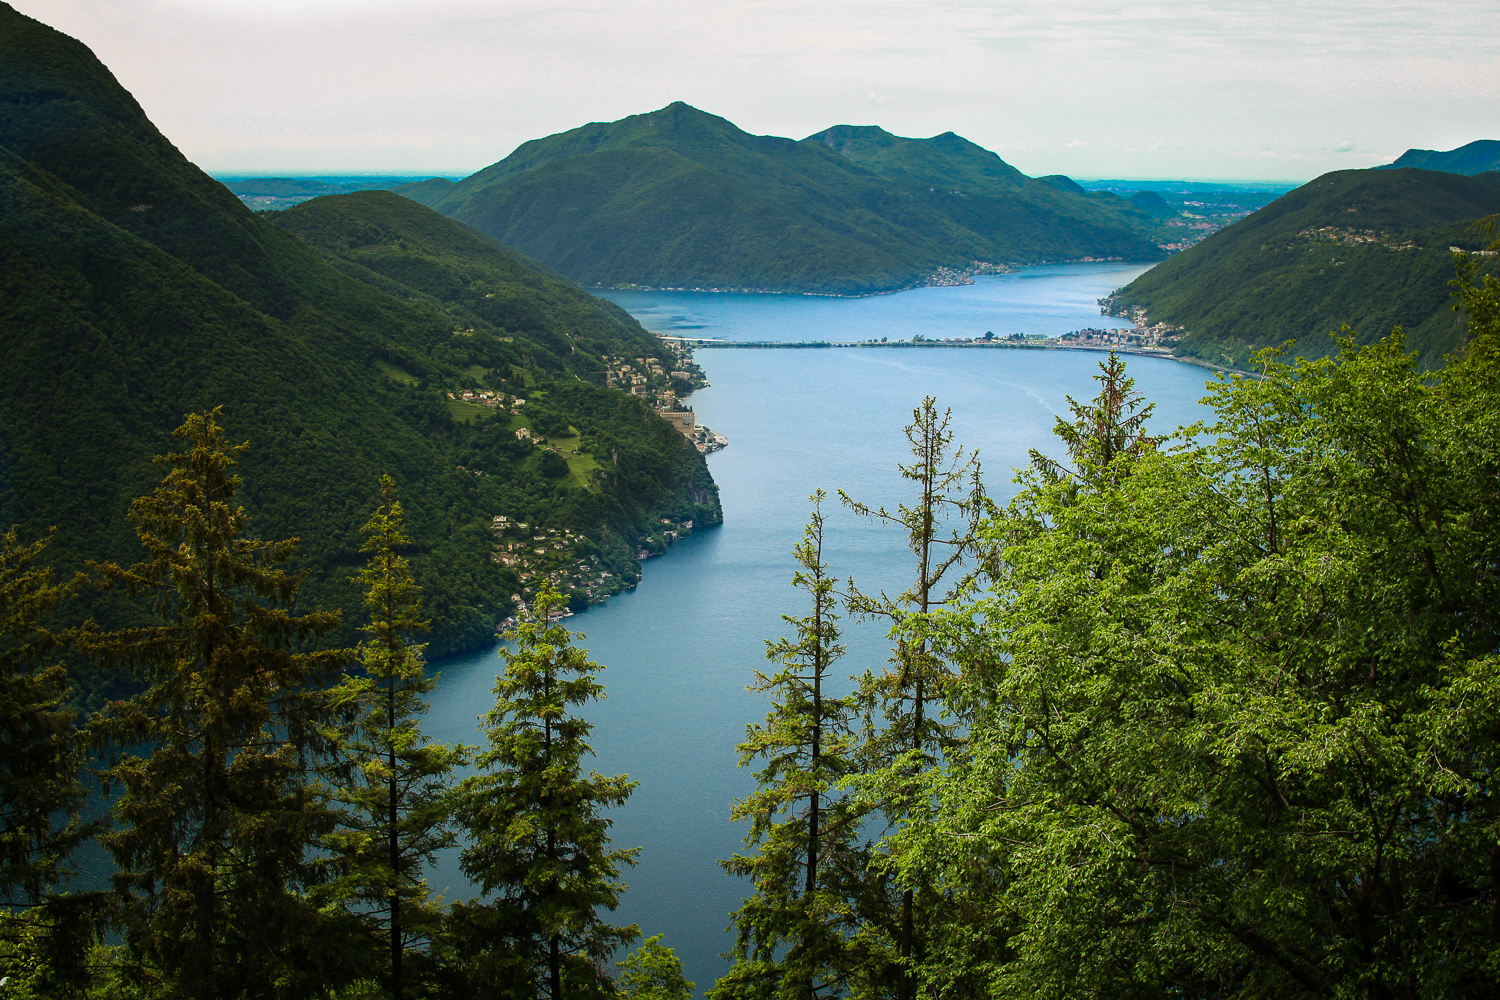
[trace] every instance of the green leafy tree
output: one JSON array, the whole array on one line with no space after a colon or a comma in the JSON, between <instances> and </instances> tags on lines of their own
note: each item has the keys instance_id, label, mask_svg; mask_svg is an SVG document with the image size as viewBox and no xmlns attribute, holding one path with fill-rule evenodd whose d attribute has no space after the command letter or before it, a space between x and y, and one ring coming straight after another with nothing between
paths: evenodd
<instances>
[{"instance_id":1,"label":"green leafy tree","mask_svg":"<svg viewBox=\"0 0 1500 1000\"><path fill-rule=\"evenodd\" d=\"M616 965L622 970L617 977L618 993L629 1000L691 1000L696 984L684 978L681 962L673 949L660 945L661 935L654 935L646 940L625 959Z\"/></svg>"},{"instance_id":2,"label":"green leafy tree","mask_svg":"<svg viewBox=\"0 0 1500 1000\"><path fill-rule=\"evenodd\" d=\"M969 742L928 774L922 790L939 804L930 823L901 829L892 843L907 878L929 877L969 926L943 939L944 960L924 969L933 994L961 989L960 969L994 996L1461 998L1480 995L1500 972L1493 871L1500 807L1491 789L1500 737L1500 599L1500 510L1494 500L1500 452L1496 303L1473 288L1470 349L1435 377L1424 374L1398 334L1362 349L1345 337L1337 357L1288 365L1265 352L1258 377L1222 376L1210 388L1215 417L1203 441L1185 433L1175 449L1114 456L1129 472L1062 478L1034 469L988 532L998 549L990 598L971 609L989 668L964 676L974 721Z\"/></svg>"},{"instance_id":3,"label":"green leafy tree","mask_svg":"<svg viewBox=\"0 0 1500 1000\"><path fill-rule=\"evenodd\" d=\"M933 614L966 594L973 577L973 562L979 555L977 528L987 508L977 455L955 445L950 409L939 413L934 398L926 396L904 432L914 461L898 466L901 476L917 486L914 505L899 504L895 512L861 503L840 491L841 501L855 513L902 529L917 563L914 581L895 598L861 592L851 579L847 604L854 615L888 621L895 644L890 670L862 675L858 696L871 723L863 752L861 798L867 805L883 810L891 823L899 826L920 805L912 778L935 763L953 738L954 724L941 718L941 705L954 675L943 655L933 625ZM915 970L922 962L926 943L918 919L917 887L903 887L894 935L900 963L897 984L900 997L911 998L916 988ZM923 909L929 912L938 904L924 892ZM884 726L876 729L872 716L879 711Z\"/></svg>"},{"instance_id":4,"label":"green leafy tree","mask_svg":"<svg viewBox=\"0 0 1500 1000\"><path fill-rule=\"evenodd\" d=\"M356 656L362 671L347 677L333 693L335 705L354 716L339 735L340 769L354 772L355 781L342 789L341 797L348 808L342 827L329 842L349 868L325 891L362 904L366 912L384 913L392 996L399 1000L405 995L404 957L409 941L426 937L439 916L430 903L422 869L438 851L452 846L456 839L451 827L452 771L466 761L467 748L433 743L421 733L420 722L437 681L424 672L423 646L412 639L430 628L408 560L399 553L407 544L403 512L391 477L381 477L381 504L364 527L367 565L359 574L370 619Z\"/></svg>"},{"instance_id":5,"label":"green leafy tree","mask_svg":"<svg viewBox=\"0 0 1500 1000\"><path fill-rule=\"evenodd\" d=\"M795 630L796 638L767 641L767 658L779 665L775 673L757 672L751 691L772 693L772 706L764 724L748 726L745 740L739 744L741 766L761 759L756 791L733 807L733 819L751 821L745 840L756 852L721 862L728 872L753 879L755 893L732 915L736 929L735 966L714 988L713 997L770 996L805 998L838 994L846 987L858 948L851 941L860 923L869 856L860 844L862 812L834 786L854 768L855 737L850 700L832 696L827 689L830 669L842 654L834 581L823 558L822 490L812 495L813 513L802 539L792 550L799 566L791 581L810 598L811 613L803 617L782 616Z\"/></svg>"},{"instance_id":6,"label":"green leafy tree","mask_svg":"<svg viewBox=\"0 0 1500 1000\"><path fill-rule=\"evenodd\" d=\"M343 650L306 651L308 644L338 624L338 615L319 611L300 615L289 611L299 580L284 569L297 541L264 542L246 536L246 513L234 500L241 483L233 458L248 446L227 446L215 412L190 415L175 434L187 447L156 460L168 470L159 488L134 502L131 515L148 557L132 567L98 566L106 584L121 587L157 615L162 623L82 639L85 648L107 664L134 667L145 689L130 700L111 703L100 727L116 748L102 778L113 791L116 828L101 838L115 860L126 942L140 975L161 979L173 994L197 997L285 996L303 993L337 979L347 922L312 907L301 892L327 875L311 848L327 837L335 818L315 791L312 768L330 750L324 731L331 709L321 684L348 659Z\"/></svg>"},{"instance_id":7,"label":"green leafy tree","mask_svg":"<svg viewBox=\"0 0 1500 1000\"><path fill-rule=\"evenodd\" d=\"M496 983L530 997L543 988L552 999L609 992L597 969L619 946L638 938L638 928L606 925L599 910L614 910L625 887L618 881L620 865L633 864L638 849L613 849L601 808L623 804L635 785L625 775L607 776L582 770L592 725L569 709L605 697L595 674L603 668L573 644L575 636L561 622L562 596L544 584L525 619L506 635L515 645L500 651L506 667L495 684L496 705L486 716L487 747L475 759L483 773L465 780L459 788L456 814L471 843L462 854L462 869L493 902L454 907L462 957L490 989Z\"/></svg>"},{"instance_id":8,"label":"green leafy tree","mask_svg":"<svg viewBox=\"0 0 1500 1000\"><path fill-rule=\"evenodd\" d=\"M22 544L13 528L0 536L0 895L7 918L0 922L0 938L12 947L15 960L45 958L44 966L66 977L79 975L83 953L91 938L96 898L63 896L59 891L75 873L69 860L76 848L98 829L79 818L86 791L79 777L87 748L77 727L65 667L55 660L63 640L42 625L56 604L73 590L73 583L55 584L48 569L36 563L48 540ZM0 965L0 976L16 971Z\"/></svg>"}]
</instances>

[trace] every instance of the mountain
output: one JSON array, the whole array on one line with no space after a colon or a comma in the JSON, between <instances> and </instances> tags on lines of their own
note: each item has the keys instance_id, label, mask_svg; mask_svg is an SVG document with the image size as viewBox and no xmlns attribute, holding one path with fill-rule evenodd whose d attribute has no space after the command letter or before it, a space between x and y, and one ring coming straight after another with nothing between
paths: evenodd
<instances>
[{"instance_id":1,"label":"mountain","mask_svg":"<svg viewBox=\"0 0 1500 1000\"><path fill-rule=\"evenodd\" d=\"M1449 151L1409 149L1391 164L1377 168L1385 170L1409 167L1440 171L1470 176L1492 171L1500 171L1500 140L1479 140Z\"/></svg>"},{"instance_id":2,"label":"mountain","mask_svg":"<svg viewBox=\"0 0 1500 1000\"><path fill-rule=\"evenodd\" d=\"M275 210L288 208L315 197L371 190L388 190L414 182L411 176L381 176L377 175L314 177L242 177L221 175L218 179L245 204L255 210Z\"/></svg>"},{"instance_id":3,"label":"mountain","mask_svg":"<svg viewBox=\"0 0 1500 1000\"><path fill-rule=\"evenodd\" d=\"M1473 221L1500 210L1500 174L1488 173L1472 177L1418 169L1341 171L1323 175L1148 271L1113 296L1109 304L1117 316L1143 309L1150 320L1185 327L1178 353L1215 362L1243 366L1252 350L1294 339L1299 355L1319 357L1335 347L1327 334L1349 323L1361 343L1387 335L1398 324L1406 330L1409 345L1431 366L1460 345L1465 327L1452 310L1447 282L1454 276L1450 246L1479 250L1486 241Z\"/></svg>"},{"instance_id":4,"label":"mountain","mask_svg":"<svg viewBox=\"0 0 1500 1000\"><path fill-rule=\"evenodd\" d=\"M482 329L496 336L518 335L550 353L549 367L581 377L598 371L602 357L661 353L661 345L619 306L590 294L485 235L406 198L384 191L365 192L315 198L286 211L265 214L265 218L310 245L331 265L351 277L402 299L427 302L446 311L456 329Z\"/></svg>"},{"instance_id":5,"label":"mountain","mask_svg":"<svg viewBox=\"0 0 1500 1000\"><path fill-rule=\"evenodd\" d=\"M726 120L678 102L652 113L582 127L523 144L504 159L455 184L435 179L395 190L459 220L589 286L727 287L851 294L913 286L938 267L968 268L972 262L1019 263L1092 256L1159 259L1145 215L1096 205L1090 199L1028 179L995 155L951 133L923 140L896 137L877 128L840 126L800 141L746 133Z\"/></svg>"},{"instance_id":6,"label":"mountain","mask_svg":"<svg viewBox=\"0 0 1500 1000\"><path fill-rule=\"evenodd\" d=\"M395 477L408 513L416 571L435 625L434 654L485 642L523 583L499 553L491 521L501 514L575 540L568 555L601 560L628 583L639 574L634 548L661 531L660 518L715 520L717 496L700 454L640 399L604 387L602 351L620 351L669 366L674 356L623 313L451 222L393 195L344 195L328 210L302 205L303 233L253 212L179 153L84 45L0 3L0 428L0 516L31 539L57 528L47 555L64 571L91 559L133 562L141 553L127 516L130 502L161 479L150 457L173 448L170 432L188 412L221 405L227 433L252 445L242 458L243 500L260 537L301 537L297 567L308 573L301 600L347 611L342 641L353 639L362 610L352 572L361 562L359 528L377 502L379 475ZM521 415L454 401L460 389L524 389L532 407ZM118 594L92 594L77 609L115 623L131 619ZM516 427L546 424L561 444L548 450L516 436ZM81 681L95 698L113 682L97 677ZM342 231L343 253L314 245Z\"/></svg>"}]
</instances>

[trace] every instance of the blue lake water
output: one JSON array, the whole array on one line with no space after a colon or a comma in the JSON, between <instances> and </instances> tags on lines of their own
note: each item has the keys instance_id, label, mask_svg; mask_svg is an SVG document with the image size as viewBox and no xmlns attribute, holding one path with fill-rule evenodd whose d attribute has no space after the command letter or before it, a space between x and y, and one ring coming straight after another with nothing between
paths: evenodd
<instances>
[{"instance_id":1,"label":"blue lake water","mask_svg":"<svg viewBox=\"0 0 1500 1000\"><path fill-rule=\"evenodd\" d=\"M737 907L746 886L722 872L717 861L741 849L742 829L729 821L730 803L751 788L750 768L738 768L735 747L748 723L764 718L765 702L744 689L764 660L764 641L785 634L781 614L802 614L790 552L807 519L809 494L818 487L889 507L908 498L895 464L907 459L902 429L925 394L951 409L958 442L979 451L991 494L1010 497L1012 469L1025 464L1028 448L1059 452L1051 429L1068 396L1092 399L1100 354L1077 351L928 348L838 350L700 350L696 356L713 385L691 397L700 422L729 437L730 447L708 458L724 507L724 525L701 531L647 564L640 587L568 620L603 671L609 699L589 709L598 771L629 774L641 783L627 805L613 811L615 843L643 848L615 921L636 924L676 949L701 993L727 969L729 912ZM848 340L1023 333L1053 334L1102 323L1095 300L1144 271L1144 266L1091 264L1041 267L956 288L932 288L860 299L682 293L604 292L655 331L736 340ZM854 576L864 589L901 589L908 574L908 553L900 535L856 519L833 500L827 506L826 558L837 576ZM476 717L488 709L498 660L493 650L434 663L442 675L426 728L436 739L478 743ZM1165 359L1130 357L1129 371L1156 408L1152 429L1159 432L1203 418L1205 370ZM848 649L840 675L881 668L888 655L880 628L845 622ZM431 875L429 884L452 899L473 895L449 854Z\"/></svg>"}]
</instances>

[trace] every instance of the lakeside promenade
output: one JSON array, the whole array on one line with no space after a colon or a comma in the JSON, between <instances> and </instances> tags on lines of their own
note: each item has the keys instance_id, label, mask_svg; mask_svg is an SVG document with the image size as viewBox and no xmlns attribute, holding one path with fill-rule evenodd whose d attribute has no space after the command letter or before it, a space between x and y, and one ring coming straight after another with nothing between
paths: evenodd
<instances>
[{"instance_id":1,"label":"lakeside promenade","mask_svg":"<svg viewBox=\"0 0 1500 1000\"><path fill-rule=\"evenodd\" d=\"M736 341L717 338L691 338L656 334L660 340L695 348L730 349L849 349L853 348L888 349L941 348L1089 351L1159 357L1175 360L1192 360L1178 358L1165 348L1118 345L1112 346L1064 343L1054 340L1015 341L1011 340L933 340L876 342L872 341L801 341Z\"/></svg>"},{"instance_id":2,"label":"lakeside promenade","mask_svg":"<svg viewBox=\"0 0 1500 1000\"><path fill-rule=\"evenodd\" d=\"M1093 352L1161 358L1219 372L1230 372L1258 377L1255 373L1212 363L1199 358L1174 355L1168 348L1119 345L1073 344L1054 340L1013 341L953 340L892 341L884 342L859 341L847 342L819 341L792 342L784 341L735 341L716 338L692 338L672 336L657 333L657 337L664 341L680 344L689 348L738 349L841 349L864 348L872 349L959 348L991 350L1000 349Z\"/></svg>"}]
</instances>

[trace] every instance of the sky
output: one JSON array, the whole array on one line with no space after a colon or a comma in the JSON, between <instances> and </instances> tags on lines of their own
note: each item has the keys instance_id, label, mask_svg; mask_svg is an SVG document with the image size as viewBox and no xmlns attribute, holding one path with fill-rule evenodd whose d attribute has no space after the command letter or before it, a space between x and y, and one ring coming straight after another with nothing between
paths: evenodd
<instances>
[{"instance_id":1,"label":"sky","mask_svg":"<svg viewBox=\"0 0 1500 1000\"><path fill-rule=\"evenodd\" d=\"M992 150L1027 174L1088 178L1304 181L1326 171L1388 163L1407 148L1450 149L1479 138L1500 138L1500 41L1494 0L1175 0L964 3L960 0L758 2L649 0L9 0L17 9L84 41L134 95L151 119L189 158L215 175L380 173L464 176L502 158L525 140L686 101L752 132L801 138L836 124L878 125L896 134L922 137L953 131Z\"/></svg>"}]
</instances>

